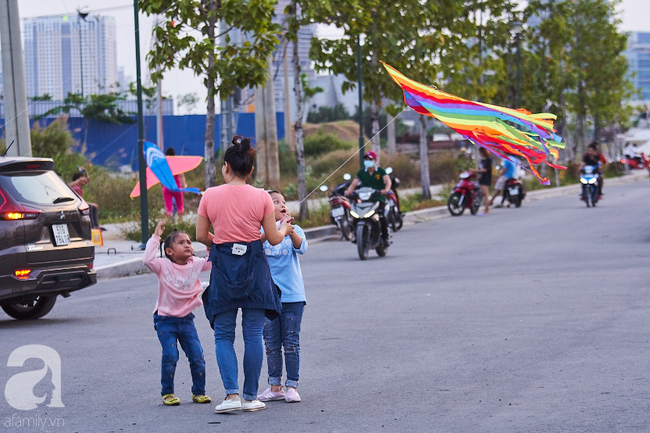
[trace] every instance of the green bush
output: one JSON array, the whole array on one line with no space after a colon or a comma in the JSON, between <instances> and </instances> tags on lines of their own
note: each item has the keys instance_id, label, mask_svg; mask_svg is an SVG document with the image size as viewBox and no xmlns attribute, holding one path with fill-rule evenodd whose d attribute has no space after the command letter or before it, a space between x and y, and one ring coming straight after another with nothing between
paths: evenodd
<instances>
[{"instance_id":1,"label":"green bush","mask_svg":"<svg viewBox=\"0 0 650 433\"><path fill-rule=\"evenodd\" d=\"M432 185L453 182L457 180L460 173L470 168L471 162L464 158L460 158L455 154L451 152L440 152L429 156L429 161L430 179Z\"/></svg>"},{"instance_id":2,"label":"green bush","mask_svg":"<svg viewBox=\"0 0 650 433\"><path fill-rule=\"evenodd\" d=\"M419 165L407 155L398 153L390 156L384 155L382 152L381 161L381 166L384 168L392 167L393 171L392 175L400 179L400 188L405 188L416 187L420 185L420 169Z\"/></svg>"},{"instance_id":3,"label":"green bush","mask_svg":"<svg viewBox=\"0 0 650 433\"><path fill-rule=\"evenodd\" d=\"M327 134L321 130L317 130L316 134L305 137L304 142L305 157L314 157L338 150L349 150L355 147L355 143L344 141L331 134Z\"/></svg>"},{"instance_id":4,"label":"green bush","mask_svg":"<svg viewBox=\"0 0 650 433\"><path fill-rule=\"evenodd\" d=\"M281 177L293 177L297 176L297 160L296 153L291 150L289 146L285 140L281 140L278 144L279 157L279 161Z\"/></svg>"}]
</instances>

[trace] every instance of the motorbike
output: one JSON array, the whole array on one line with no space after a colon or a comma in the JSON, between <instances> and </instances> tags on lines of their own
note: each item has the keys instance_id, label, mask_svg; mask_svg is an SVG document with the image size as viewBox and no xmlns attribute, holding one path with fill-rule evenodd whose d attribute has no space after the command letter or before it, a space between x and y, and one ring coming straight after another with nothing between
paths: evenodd
<instances>
[{"instance_id":1,"label":"motorbike","mask_svg":"<svg viewBox=\"0 0 650 433\"><path fill-rule=\"evenodd\" d=\"M349 186L352 178L350 174L346 173L343 177L345 181L334 188L329 196L330 212L330 216L332 224L336 225L340 231L342 236L346 240L351 240L353 236L353 230L350 213L351 205L349 200L345 195L345 191ZM327 186L323 185L319 189L324 192L328 190Z\"/></svg>"},{"instance_id":2,"label":"motorbike","mask_svg":"<svg viewBox=\"0 0 650 433\"><path fill-rule=\"evenodd\" d=\"M631 158L625 157L621 159L621 163L626 164L631 169L647 169L650 164L650 159L646 157L647 156L642 152L640 157Z\"/></svg>"},{"instance_id":3,"label":"motorbike","mask_svg":"<svg viewBox=\"0 0 650 433\"><path fill-rule=\"evenodd\" d=\"M599 199L598 184L598 177L599 175L597 171L598 166L593 166L587 165L580 171L580 180L582 187L581 199L585 201L587 207L595 207Z\"/></svg>"},{"instance_id":4,"label":"motorbike","mask_svg":"<svg viewBox=\"0 0 650 433\"><path fill-rule=\"evenodd\" d=\"M503 193L504 200L509 200L508 208L511 204L518 208L521 206L521 203L525 197L525 193L523 185L519 179L513 178L509 178L506 182Z\"/></svg>"},{"instance_id":5,"label":"motorbike","mask_svg":"<svg viewBox=\"0 0 650 433\"><path fill-rule=\"evenodd\" d=\"M476 181L476 173L464 172L459 175L460 180L455 186L447 202L447 206L449 211L452 216L460 216L464 213L465 209L469 207L471 214L476 215L481 205L484 198Z\"/></svg>"},{"instance_id":6,"label":"motorbike","mask_svg":"<svg viewBox=\"0 0 650 433\"><path fill-rule=\"evenodd\" d=\"M402 227L404 214L401 210L399 202L399 198L397 193L397 189L399 186L399 178L392 176L393 170L391 167L387 167L386 172L391 178L392 189L387 194L386 203L384 213L389 228L394 232L399 231Z\"/></svg>"},{"instance_id":7,"label":"motorbike","mask_svg":"<svg viewBox=\"0 0 650 433\"><path fill-rule=\"evenodd\" d=\"M351 207L350 214L353 218L352 222L356 236L356 242L358 254L361 260L366 260L370 249L375 249L379 257L384 257L387 253L388 246L382 245L381 229L378 211L381 203L375 200L381 194L381 190L377 190L367 187L360 188L351 195Z\"/></svg>"}]
</instances>

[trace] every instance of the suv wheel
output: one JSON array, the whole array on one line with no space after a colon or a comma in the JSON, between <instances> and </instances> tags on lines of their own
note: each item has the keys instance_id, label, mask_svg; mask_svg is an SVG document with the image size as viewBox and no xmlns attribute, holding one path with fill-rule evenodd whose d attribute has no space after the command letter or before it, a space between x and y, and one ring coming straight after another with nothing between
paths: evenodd
<instances>
[{"instance_id":1,"label":"suv wheel","mask_svg":"<svg viewBox=\"0 0 650 433\"><path fill-rule=\"evenodd\" d=\"M33 300L19 303L7 304L2 305L1 308L10 316L15 319L22 320L32 320L41 318L51 311L55 303L57 295L52 296L40 296Z\"/></svg>"}]
</instances>

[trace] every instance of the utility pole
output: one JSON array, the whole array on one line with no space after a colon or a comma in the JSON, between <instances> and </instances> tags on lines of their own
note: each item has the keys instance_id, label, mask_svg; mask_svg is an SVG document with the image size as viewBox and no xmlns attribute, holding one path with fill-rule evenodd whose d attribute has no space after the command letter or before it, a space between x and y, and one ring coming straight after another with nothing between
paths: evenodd
<instances>
[{"instance_id":1,"label":"utility pole","mask_svg":"<svg viewBox=\"0 0 650 433\"><path fill-rule=\"evenodd\" d=\"M360 34L357 37L357 58L358 80L358 97L359 101L358 105L359 113L359 164L361 169L363 169L364 152L363 149L364 145L363 130L363 120L362 79L361 51L360 38Z\"/></svg>"},{"instance_id":2,"label":"utility pole","mask_svg":"<svg viewBox=\"0 0 650 433\"><path fill-rule=\"evenodd\" d=\"M78 10L78 32L79 46L80 68L81 94L82 97L84 97L84 88L83 65L83 53L82 38L81 25L82 17L85 22L85 18L88 14L87 13L83 14Z\"/></svg>"},{"instance_id":3,"label":"utility pole","mask_svg":"<svg viewBox=\"0 0 650 433\"><path fill-rule=\"evenodd\" d=\"M17 0L0 0L0 36L2 55L3 82L5 97L5 114L6 146L14 143L7 151L8 156L32 156L28 107L20 30L20 21Z\"/></svg>"}]
</instances>

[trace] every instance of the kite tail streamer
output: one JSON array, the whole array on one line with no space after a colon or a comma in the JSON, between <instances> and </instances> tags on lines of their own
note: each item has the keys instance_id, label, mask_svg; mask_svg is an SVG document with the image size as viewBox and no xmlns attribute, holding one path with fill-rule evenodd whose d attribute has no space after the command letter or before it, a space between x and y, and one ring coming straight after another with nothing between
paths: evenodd
<instances>
[{"instance_id":1,"label":"kite tail streamer","mask_svg":"<svg viewBox=\"0 0 650 433\"><path fill-rule=\"evenodd\" d=\"M549 184L548 179L542 178L534 166L543 162L554 168L565 169L565 167L549 163L547 159L552 156L556 161L559 155L557 148L564 148L561 138L555 134L553 123L557 116L550 113L540 113L534 114L522 108L513 109L467 100L413 80L408 78L392 67L382 62L393 81L402 88L406 104L420 114L436 118L468 140L500 157L512 160L508 155L523 157L529 163L529 169L539 180L543 184Z\"/></svg>"}]
</instances>

